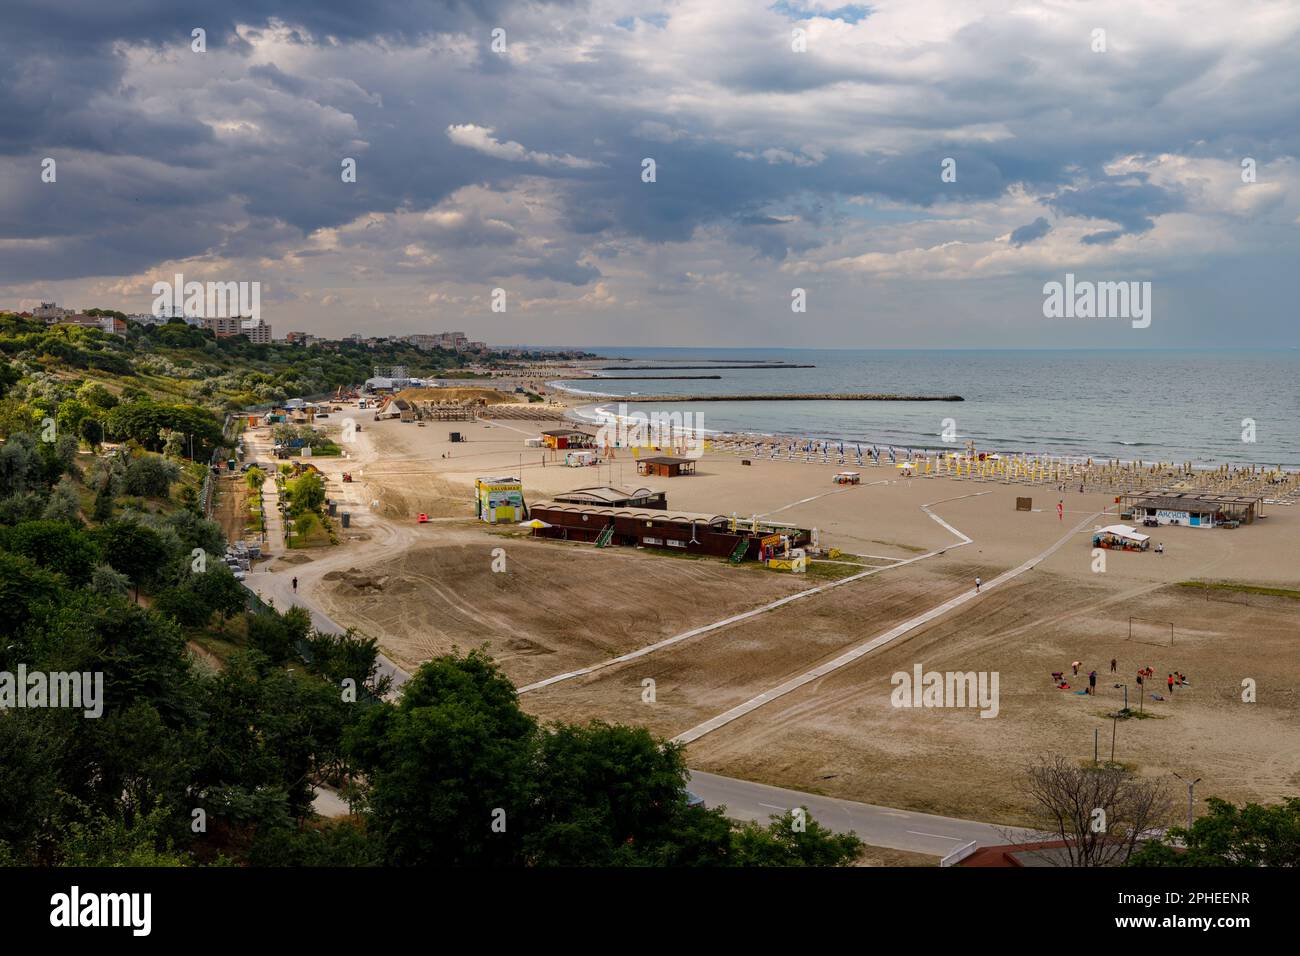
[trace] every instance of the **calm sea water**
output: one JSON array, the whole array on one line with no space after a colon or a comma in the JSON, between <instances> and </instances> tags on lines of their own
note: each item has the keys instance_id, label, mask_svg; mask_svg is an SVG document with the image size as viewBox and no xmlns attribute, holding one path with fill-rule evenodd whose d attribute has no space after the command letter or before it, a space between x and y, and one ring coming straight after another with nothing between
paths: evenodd
<instances>
[{"instance_id":1,"label":"calm sea water","mask_svg":"<svg viewBox=\"0 0 1300 956\"><path fill-rule=\"evenodd\" d=\"M640 374L721 375L718 380L572 380L559 383L576 390L628 398L629 409L654 410L654 406L635 403L635 395L866 392L962 395L964 402L713 402L659 406L663 411L694 412L696 424L708 430L785 434L921 448L942 448L943 419L955 419L958 445L972 438L980 449L1150 461L1191 461L1197 464L1250 463L1300 468L1300 351L1035 351L706 349L602 348L600 354L663 367L663 371ZM711 364L728 358L816 365L805 369L676 370L676 366ZM1256 442L1243 442L1243 419L1254 420ZM637 372L614 371L600 375L630 376ZM615 410L618 402L592 398Z\"/></svg>"}]
</instances>

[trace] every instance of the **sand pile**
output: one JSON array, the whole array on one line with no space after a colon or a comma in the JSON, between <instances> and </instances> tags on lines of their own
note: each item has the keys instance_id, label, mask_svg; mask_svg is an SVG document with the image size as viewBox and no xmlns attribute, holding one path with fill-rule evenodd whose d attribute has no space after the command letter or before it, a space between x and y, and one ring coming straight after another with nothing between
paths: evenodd
<instances>
[{"instance_id":1,"label":"sand pile","mask_svg":"<svg viewBox=\"0 0 1300 956\"><path fill-rule=\"evenodd\" d=\"M485 387L467 387L421 388L417 387L403 390L395 396L408 401L432 402L442 404L478 403L483 402L490 404L505 404L514 403L518 400L513 393L508 393Z\"/></svg>"},{"instance_id":2,"label":"sand pile","mask_svg":"<svg viewBox=\"0 0 1300 956\"><path fill-rule=\"evenodd\" d=\"M346 571L330 571L322 577L325 581L339 582L335 589L339 593L370 594L382 594L385 590L388 579L388 575L372 575L364 573L356 568L351 568Z\"/></svg>"}]
</instances>

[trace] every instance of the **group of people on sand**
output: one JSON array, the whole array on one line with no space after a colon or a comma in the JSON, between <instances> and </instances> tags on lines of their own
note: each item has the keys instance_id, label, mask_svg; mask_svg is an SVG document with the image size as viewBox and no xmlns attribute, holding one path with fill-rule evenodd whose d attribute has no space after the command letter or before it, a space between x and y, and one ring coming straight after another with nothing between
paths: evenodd
<instances>
[{"instance_id":1,"label":"group of people on sand","mask_svg":"<svg viewBox=\"0 0 1300 956\"><path fill-rule=\"evenodd\" d=\"M1189 687L1190 683L1185 675L1177 670L1168 674L1165 681L1168 693L1172 697L1175 687ZM1151 681L1154 677L1154 670L1148 666L1138 671L1136 681L1141 688L1147 681ZM1166 699L1158 693L1152 693L1152 699L1159 701Z\"/></svg>"},{"instance_id":2,"label":"group of people on sand","mask_svg":"<svg viewBox=\"0 0 1300 956\"><path fill-rule=\"evenodd\" d=\"M1166 682L1168 693L1172 696L1175 687L1189 687L1190 683L1185 675L1177 670L1167 675ZM1096 695L1097 670L1089 670L1086 676L1087 682L1082 691L1075 691L1076 694L1091 696ZM1070 680L1063 671L1055 671L1051 674L1054 685L1061 690L1073 690ZM1154 677L1154 670L1148 665L1138 670L1136 680L1139 690ZM1075 660L1071 665L1073 678L1079 678L1082 662ZM1110 658L1110 674L1116 674L1118 670L1118 662L1116 658ZM1156 692L1151 696L1155 700L1164 700L1165 698Z\"/></svg>"}]
</instances>

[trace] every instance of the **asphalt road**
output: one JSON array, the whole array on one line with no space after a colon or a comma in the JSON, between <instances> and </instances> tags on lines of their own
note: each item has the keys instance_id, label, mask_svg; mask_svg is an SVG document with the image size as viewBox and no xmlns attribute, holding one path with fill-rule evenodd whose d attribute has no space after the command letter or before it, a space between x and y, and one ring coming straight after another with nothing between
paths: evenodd
<instances>
[{"instance_id":1,"label":"asphalt road","mask_svg":"<svg viewBox=\"0 0 1300 956\"><path fill-rule=\"evenodd\" d=\"M1018 830L1011 830L1009 839L1003 828L985 823L901 810L795 791L692 770L689 789L703 799L708 807L725 805L728 817L741 821L768 822L769 817L803 805L815 821L837 832L853 831L868 845L927 854L941 858L972 839L982 846L1002 845L1026 834Z\"/></svg>"}]
</instances>

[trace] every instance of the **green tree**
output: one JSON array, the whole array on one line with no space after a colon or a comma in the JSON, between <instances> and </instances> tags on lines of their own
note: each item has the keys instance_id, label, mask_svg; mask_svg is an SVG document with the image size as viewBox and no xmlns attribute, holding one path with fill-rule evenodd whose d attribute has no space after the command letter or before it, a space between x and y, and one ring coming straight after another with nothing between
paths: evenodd
<instances>
[{"instance_id":1,"label":"green tree","mask_svg":"<svg viewBox=\"0 0 1300 956\"><path fill-rule=\"evenodd\" d=\"M82 523L80 513L81 502L75 487L66 477L55 488L51 493L43 514L44 519L62 522L79 527Z\"/></svg>"},{"instance_id":2,"label":"green tree","mask_svg":"<svg viewBox=\"0 0 1300 956\"><path fill-rule=\"evenodd\" d=\"M141 586L153 584L162 570L173 558L167 547L165 538L153 529L133 520L119 519L102 525L94 533L104 559L116 570L127 576L133 584L137 601Z\"/></svg>"},{"instance_id":3,"label":"green tree","mask_svg":"<svg viewBox=\"0 0 1300 956\"><path fill-rule=\"evenodd\" d=\"M688 776L681 746L659 742L646 729L612 725L595 721L585 725L557 725L542 734L538 750L536 800L524 818L526 858L541 865L611 865L618 862L648 862L662 853L665 844L674 844L672 854L720 860L727 849L727 829L705 835L714 841L704 846L682 847L675 844L687 812L685 786Z\"/></svg>"},{"instance_id":4,"label":"green tree","mask_svg":"<svg viewBox=\"0 0 1300 956\"><path fill-rule=\"evenodd\" d=\"M118 405L117 399L102 383L94 381L88 381L78 389L76 395L77 399L98 409L106 411Z\"/></svg>"},{"instance_id":5,"label":"green tree","mask_svg":"<svg viewBox=\"0 0 1300 956\"><path fill-rule=\"evenodd\" d=\"M804 806L799 815L790 809L780 816L774 815L766 827L752 821L742 825L733 836L733 864L740 866L842 866L853 862L861 851L862 843L854 833L836 834L813 819Z\"/></svg>"},{"instance_id":6,"label":"green tree","mask_svg":"<svg viewBox=\"0 0 1300 956\"><path fill-rule=\"evenodd\" d=\"M126 489L129 494L143 497L168 498L171 484L179 480L180 471L176 464L156 455L145 454L133 459L128 463L126 471Z\"/></svg>"},{"instance_id":7,"label":"green tree","mask_svg":"<svg viewBox=\"0 0 1300 956\"><path fill-rule=\"evenodd\" d=\"M534 748L535 722L518 707L514 686L485 654L475 651L463 657L441 657L425 663L406 685L400 703L373 706L347 734L345 750L370 780L368 793L372 830L382 842L389 865L503 865L521 861L521 826L510 826L510 819L525 819L534 794L527 778ZM505 813L506 832L494 832L493 821L499 821Z\"/></svg>"},{"instance_id":8,"label":"green tree","mask_svg":"<svg viewBox=\"0 0 1300 956\"><path fill-rule=\"evenodd\" d=\"M1218 798L1208 798L1208 813L1196 820L1190 828L1173 827L1160 838L1147 842L1129 858L1129 865L1155 867L1300 867L1300 798L1292 797L1279 804L1265 805L1250 803L1240 807Z\"/></svg>"},{"instance_id":9,"label":"green tree","mask_svg":"<svg viewBox=\"0 0 1300 956\"><path fill-rule=\"evenodd\" d=\"M104 431L103 424L97 417L87 416L81 420L79 428L80 436L92 450L98 449L104 439Z\"/></svg>"},{"instance_id":10,"label":"green tree","mask_svg":"<svg viewBox=\"0 0 1300 956\"><path fill-rule=\"evenodd\" d=\"M49 570L62 572L74 586L80 586L89 583L93 569L100 559L97 543L92 535L62 521L50 520L24 522L7 529L0 529L0 545L14 553L23 555Z\"/></svg>"},{"instance_id":11,"label":"green tree","mask_svg":"<svg viewBox=\"0 0 1300 956\"><path fill-rule=\"evenodd\" d=\"M63 597L64 579L59 575L43 568L30 558L0 550L0 635L16 635L33 616L41 605L54 602ZM0 648L5 645L0 639Z\"/></svg>"},{"instance_id":12,"label":"green tree","mask_svg":"<svg viewBox=\"0 0 1300 956\"><path fill-rule=\"evenodd\" d=\"M295 514L318 510L324 502L324 485L319 475L314 472L307 472L287 483L287 489L289 494L291 509L291 513Z\"/></svg>"}]
</instances>

